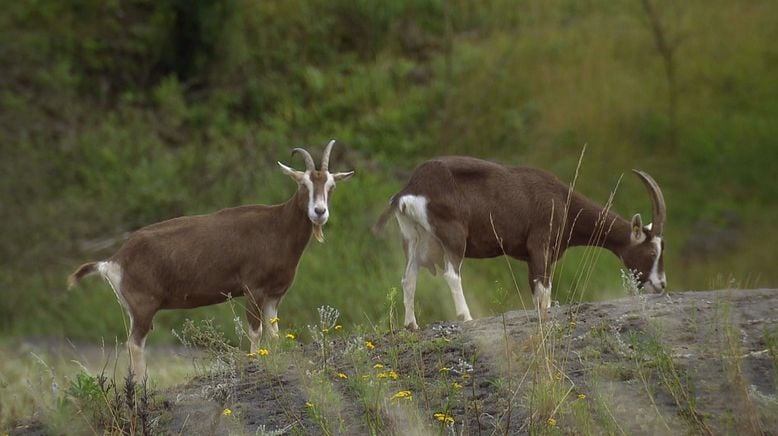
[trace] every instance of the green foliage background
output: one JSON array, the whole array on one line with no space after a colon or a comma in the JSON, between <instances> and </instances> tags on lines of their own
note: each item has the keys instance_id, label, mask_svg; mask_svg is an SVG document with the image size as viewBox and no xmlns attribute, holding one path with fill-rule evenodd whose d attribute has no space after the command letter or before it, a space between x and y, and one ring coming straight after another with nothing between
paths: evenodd
<instances>
[{"instance_id":1,"label":"green foliage background","mask_svg":"<svg viewBox=\"0 0 778 436\"><path fill-rule=\"evenodd\" d=\"M280 312L283 326L298 329L314 321L316 307L327 303L340 309L345 323L377 322L386 316L387 290L400 284L404 260L396 225L377 239L368 230L388 200L419 161L441 154L468 154L513 164L541 166L571 181L582 146L588 143L577 189L603 204L624 173L614 200L617 213L650 215L648 196L629 170L636 166L654 175L665 191L669 210L667 267L671 290L778 285L774 261L778 237L773 229L778 210L774 165L778 162L778 25L778 4L765 0L652 1L667 38L678 45L673 60L678 88L675 124L668 108L668 84L647 16L639 1L573 0L409 0L161 1L37 0L8 3L0 17L0 242L0 328L3 336L63 334L81 340L125 334L121 309L107 286L96 278L65 292L65 276L82 262L110 256L125 233L154 222L186 214L205 213L240 204L282 202L293 193L294 185L276 169L276 159L290 164L289 149L305 145L317 155L330 137L338 140L332 166L338 170L356 169L357 176L336 190L325 244L311 243ZM619 259L573 248L560 265L553 297L563 303L573 299L612 298L620 293ZM500 289L515 288L505 259L466 261L463 274L466 296L477 317L521 306L515 292L507 303L499 302ZM454 317L453 306L443 281L422 273L416 302L421 323ZM152 340L170 340L169 328L179 326L185 317L214 317L228 325L233 315L227 304L195 310L160 313ZM524 263L511 261L525 303L529 301Z\"/></svg>"}]
</instances>

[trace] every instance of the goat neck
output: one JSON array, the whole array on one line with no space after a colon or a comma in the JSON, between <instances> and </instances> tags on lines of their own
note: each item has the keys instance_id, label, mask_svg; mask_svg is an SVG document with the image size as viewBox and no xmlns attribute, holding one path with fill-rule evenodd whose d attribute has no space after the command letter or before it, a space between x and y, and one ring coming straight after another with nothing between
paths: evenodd
<instances>
[{"instance_id":1,"label":"goat neck","mask_svg":"<svg viewBox=\"0 0 778 436\"><path fill-rule=\"evenodd\" d=\"M584 196L573 192L567 216L566 232L562 237L564 245L569 239L569 246L597 246L607 249L620 258L623 251L630 245L630 222L598 205Z\"/></svg>"}]
</instances>

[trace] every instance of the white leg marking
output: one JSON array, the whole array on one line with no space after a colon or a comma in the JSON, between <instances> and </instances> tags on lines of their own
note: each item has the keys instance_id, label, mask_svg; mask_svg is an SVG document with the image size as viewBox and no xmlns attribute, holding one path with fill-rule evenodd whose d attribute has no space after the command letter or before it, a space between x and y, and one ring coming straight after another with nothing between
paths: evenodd
<instances>
[{"instance_id":1,"label":"white leg marking","mask_svg":"<svg viewBox=\"0 0 778 436\"><path fill-rule=\"evenodd\" d=\"M248 334L250 341L250 352L255 353L259 349L263 328L261 322L258 326L256 330L253 329L249 322L248 329Z\"/></svg>"},{"instance_id":2,"label":"white leg marking","mask_svg":"<svg viewBox=\"0 0 778 436\"><path fill-rule=\"evenodd\" d=\"M418 270L418 266L416 248L417 243L414 239L408 242L408 258L405 272L402 281L405 315L404 326L414 330L418 329L418 325L415 316L415 293Z\"/></svg>"},{"instance_id":3,"label":"white leg marking","mask_svg":"<svg viewBox=\"0 0 778 436\"><path fill-rule=\"evenodd\" d=\"M461 282L461 278L454 266L450 261L446 261L445 270L443 275L450 289L454 301L457 317L464 321L471 321L472 319L470 312L463 293Z\"/></svg>"},{"instance_id":4,"label":"white leg marking","mask_svg":"<svg viewBox=\"0 0 778 436\"><path fill-rule=\"evenodd\" d=\"M279 327L278 328L277 310L278 300L269 300L264 304L263 311L263 322L266 323L266 327L271 337L278 337L278 333Z\"/></svg>"},{"instance_id":5,"label":"white leg marking","mask_svg":"<svg viewBox=\"0 0 778 436\"><path fill-rule=\"evenodd\" d=\"M142 380L146 375L146 368L144 352L146 338L144 337L140 342L140 344L136 344L134 339L130 339L128 346L131 363L131 370L136 381Z\"/></svg>"},{"instance_id":6,"label":"white leg marking","mask_svg":"<svg viewBox=\"0 0 778 436\"><path fill-rule=\"evenodd\" d=\"M419 251L426 248L426 242L431 232L431 227L427 217L427 200L424 196L404 195L399 200L396 216L402 235L407 244L408 256L406 268L402 281L405 312L405 327L412 329L418 329L414 307L416 284L420 259L425 254Z\"/></svg>"},{"instance_id":7,"label":"white leg marking","mask_svg":"<svg viewBox=\"0 0 778 436\"><path fill-rule=\"evenodd\" d=\"M109 284L123 308L130 318L130 332L132 332L132 327L134 322L127 301L123 295L121 286L123 274L122 268L118 263L111 261L103 261L97 263L97 268L99 272ZM145 342L146 338L141 339L141 344L136 344L134 339L130 336L127 343L128 351L130 358L130 370L133 374L135 380L140 381L146 374L146 367L144 354Z\"/></svg>"},{"instance_id":8,"label":"white leg marking","mask_svg":"<svg viewBox=\"0 0 778 436\"><path fill-rule=\"evenodd\" d=\"M547 289L538 279L534 281L533 299L535 306L536 310L540 310L540 312L544 317L551 305L551 283Z\"/></svg>"}]
</instances>

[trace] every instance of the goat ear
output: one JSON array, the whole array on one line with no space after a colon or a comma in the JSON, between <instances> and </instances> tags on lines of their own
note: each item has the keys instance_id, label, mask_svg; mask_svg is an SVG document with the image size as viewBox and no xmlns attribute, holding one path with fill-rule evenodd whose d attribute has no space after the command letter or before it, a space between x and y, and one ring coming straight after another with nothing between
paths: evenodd
<instances>
[{"instance_id":1,"label":"goat ear","mask_svg":"<svg viewBox=\"0 0 778 436\"><path fill-rule=\"evenodd\" d=\"M632 244L640 244L645 240L646 236L643 229L642 220L639 213L633 216L631 224L630 240Z\"/></svg>"},{"instance_id":2,"label":"goat ear","mask_svg":"<svg viewBox=\"0 0 778 436\"><path fill-rule=\"evenodd\" d=\"M355 172L354 171L351 171L347 172L332 173L333 178L336 182L346 180L353 176Z\"/></svg>"},{"instance_id":3,"label":"goat ear","mask_svg":"<svg viewBox=\"0 0 778 436\"><path fill-rule=\"evenodd\" d=\"M290 167L285 165L279 161L278 160L278 165L280 166L283 173L291 177L296 181L299 182L302 178L304 174L303 172L294 169Z\"/></svg>"}]
</instances>

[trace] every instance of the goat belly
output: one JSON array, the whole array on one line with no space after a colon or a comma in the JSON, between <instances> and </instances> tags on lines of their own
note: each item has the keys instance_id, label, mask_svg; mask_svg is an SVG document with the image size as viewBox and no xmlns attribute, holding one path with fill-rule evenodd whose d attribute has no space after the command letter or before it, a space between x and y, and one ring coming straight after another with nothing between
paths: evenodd
<instances>
[{"instance_id":1,"label":"goat belly","mask_svg":"<svg viewBox=\"0 0 778 436\"><path fill-rule=\"evenodd\" d=\"M227 301L228 297L237 297L242 296L242 292L217 291L209 292L204 292L184 292L174 298L168 298L164 305L164 308L169 309L182 309L193 308L221 303Z\"/></svg>"}]
</instances>

